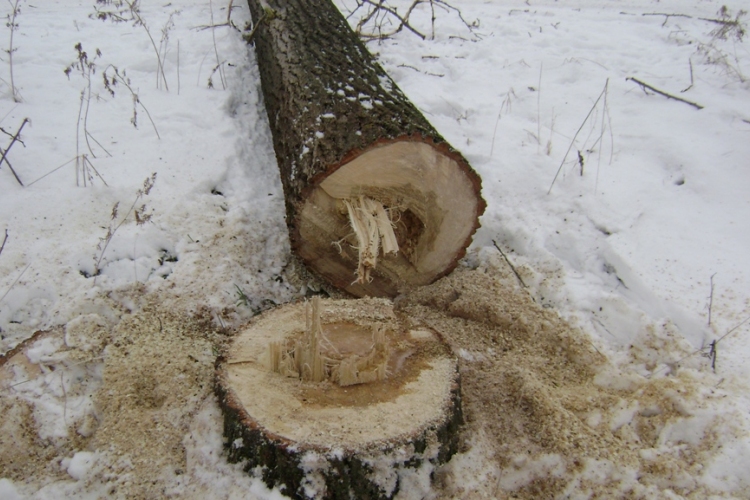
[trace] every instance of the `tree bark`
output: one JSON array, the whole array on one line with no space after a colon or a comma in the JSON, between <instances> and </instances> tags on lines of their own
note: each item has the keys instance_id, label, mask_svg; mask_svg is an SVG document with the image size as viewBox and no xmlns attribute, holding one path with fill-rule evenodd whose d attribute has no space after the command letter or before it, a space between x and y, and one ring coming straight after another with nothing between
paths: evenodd
<instances>
[{"instance_id":1,"label":"tree bark","mask_svg":"<svg viewBox=\"0 0 750 500\"><path fill-rule=\"evenodd\" d=\"M403 476L417 473L430 474L434 466L446 462L457 452L459 427L462 423L459 377L456 361L438 333L426 328L412 328L396 317L391 303L382 299L323 301L321 320L329 352L344 353L347 349L361 347L371 338L365 327L375 324L386 328L390 354L386 379L344 387L330 381L312 382L287 374L273 372L267 358L269 344L282 339L299 338L310 321L305 317L305 303L286 305L263 314L237 336L222 358L217 361L216 391L224 416L224 434L230 462L244 462L247 472L260 471L268 487L279 486L284 494L296 499L388 499L399 493Z\"/></svg>"},{"instance_id":2,"label":"tree bark","mask_svg":"<svg viewBox=\"0 0 750 500\"><path fill-rule=\"evenodd\" d=\"M286 212L292 248L310 268L336 286L358 296L394 296L410 286L425 285L450 272L465 252L486 205L480 195L481 181L465 159L439 135L373 58L330 0L247 0L257 28L253 34L263 92L286 201ZM364 197L382 204L388 214L400 250L378 257L377 266L367 266L367 276L356 276L363 242L356 240L344 201Z\"/></svg>"}]
</instances>

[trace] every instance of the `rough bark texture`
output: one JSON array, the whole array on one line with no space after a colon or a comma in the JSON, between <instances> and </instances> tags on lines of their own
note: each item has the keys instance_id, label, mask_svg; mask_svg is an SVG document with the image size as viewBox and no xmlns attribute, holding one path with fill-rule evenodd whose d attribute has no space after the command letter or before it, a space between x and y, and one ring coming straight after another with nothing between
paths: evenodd
<instances>
[{"instance_id":1,"label":"rough bark texture","mask_svg":"<svg viewBox=\"0 0 750 500\"><path fill-rule=\"evenodd\" d=\"M359 453L299 444L262 428L246 411L228 384L222 365L225 360L221 357L217 362L215 390L224 415L224 435L230 462L244 462L244 469L250 473L260 466L264 482L270 487L279 486L284 494L296 499L317 498L335 500L348 500L352 498L364 500L392 499L399 491L398 481L392 491L385 491L371 479L373 467L368 464L368 452ZM461 407L460 386L457 382L451 393L452 401L446 420L439 426L425 431L411 440L414 453L394 462L394 469L417 468L426 460L432 461L435 465L447 462L458 450L459 429L463 422ZM326 459L327 465L322 474L325 486L316 490L319 494L307 495L305 487L314 481L306 476L309 471L303 462L307 454L311 452ZM371 452L381 455L387 455L405 443L384 443ZM437 457L422 456L428 447L428 443L435 440L441 445Z\"/></svg>"},{"instance_id":2,"label":"rough bark texture","mask_svg":"<svg viewBox=\"0 0 750 500\"><path fill-rule=\"evenodd\" d=\"M426 284L451 271L469 244L485 205L479 193L481 181L462 156L440 136L377 63L330 0L248 0L253 18L258 26L252 40L255 44L264 97L286 199L287 221L293 248L311 268L334 284L356 295L392 296L408 285ZM321 183L343 166L364 154L400 142L426 144L437 157L450 159L448 168L457 169L471 192L468 199L461 202L470 206L472 220L453 225L473 226L459 236L449 259L426 270L420 268L419 257L427 251L433 240L421 242L421 250L403 256L402 263L389 271L387 261L384 273L375 272L373 282L352 286L352 255L326 248L330 243L309 247L308 237L301 233L303 206ZM424 226L433 223L425 208L410 210L410 197L406 183L397 193L381 193L380 200L387 208L399 202L403 221L400 236L408 249L424 234ZM367 192L371 179L363 178L360 185L351 187L350 192L378 197L378 192ZM330 230L330 238L341 237L341 231ZM343 263L327 264L323 261L343 259ZM329 212L336 212L336 206L330 205Z\"/></svg>"}]
</instances>

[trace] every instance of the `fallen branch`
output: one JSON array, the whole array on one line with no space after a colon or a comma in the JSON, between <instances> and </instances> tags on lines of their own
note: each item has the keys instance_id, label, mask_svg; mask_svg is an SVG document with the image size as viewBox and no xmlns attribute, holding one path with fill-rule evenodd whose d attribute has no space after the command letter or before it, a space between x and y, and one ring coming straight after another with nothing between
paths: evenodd
<instances>
[{"instance_id":1,"label":"fallen branch","mask_svg":"<svg viewBox=\"0 0 750 500\"><path fill-rule=\"evenodd\" d=\"M725 26L736 27L740 24L738 19L732 19L731 17L722 19L718 18L713 18L695 17L690 15L674 13L659 13L656 12L652 13L644 13L640 15L645 16L664 16L665 20L662 26L664 26L670 17L678 17L692 19L696 19L708 22Z\"/></svg>"},{"instance_id":2,"label":"fallen branch","mask_svg":"<svg viewBox=\"0 0 750 500\"><path fill-rule=\"evenodd\" d=\"M8 160L6 156L9 151L13 145L18 139L18 137L25 124L29 121L28 118L24 118L22 123L18 130L13 136L11 142L7 148L2 152L2 156L0 159L0 166L4 160L6 164L7 164L18 183L23 187L24 185Z\"/></svg>"},{"instance_id":3,"label":"fallen branch","mask_svg":"<svg viewBox=\"0 0 750 500\"><path fill-rule=\"evenodd\" d=\"M500 253L520 283L524 288L528 288L528 287L523 280L520 275L515 268L506 255L498 245L495 240L492 240L494 246Z\"/></svg>"},{"instance_id":4,"label":"fallen branch","mask_svg":"<svg viewBox=\"0 0 750 500\"><path fill-rule=\"evenodd\" d=\"M692 19L693 17L688 15L682 14L657 13L643 13L642 16L664 16L665 18L663 24L662 22L662 26L665 26L668 21L670 17L677 17L688 18Z\"/></svg>"},{"instance_id":5,"label":"fallen branch","mask_svg":"<svg viewBox=\"0 0 750 500\"><path fill-rule=\"evenodd\" d=\"M660 90L633 77L627 77L626 81L630 80L636 83L641 86L644 91L648 89L654 92L670 99L676 100L687 104L699 110L704 108L703 106L696 103L679 97Z\"/></svg>"}]
</instances>

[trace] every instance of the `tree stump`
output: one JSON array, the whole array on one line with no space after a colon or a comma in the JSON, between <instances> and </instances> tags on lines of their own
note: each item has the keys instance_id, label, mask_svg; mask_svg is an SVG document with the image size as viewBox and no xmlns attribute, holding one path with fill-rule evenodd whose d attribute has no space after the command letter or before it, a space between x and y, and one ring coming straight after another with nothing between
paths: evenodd
<instances>
[{"instance_id":1,"label":"tree stump","mask_svg":"<svg viewBox=\"0 0 750 500\"><path fill-rule=\"evenodd\" d=\"M264 313L236 337L225 356L218 361L216 390L225 416L224 431L231 461L245 461L246 471L260 471L269 487L275 485L292 498L359 499L391 499L399 490L401 479L408 472L429 474L435 465L447 461L457 450L458 428L462 421L457 363L438 333L424 327L413 327L396 317L389 301L382 299L324 300L308 311L307 303L289 304Z\"/></svg>"},{"instance_id":2,"label":"tree stump","mask_svg":"<svg viewBox=\"0 0 750 500\"><path fill-rule=\"evenodd\" d=\"M394 296L410 286L426 285L450 272L465 252L486 205L480 194L481 182L466 160L439 135L373 58L330 0L247 0L256 25L252 40L255 44L263 92L286 201L287 222L293 250L312 270L334 285L356 296Z\"/></svg>"}]
</instances>

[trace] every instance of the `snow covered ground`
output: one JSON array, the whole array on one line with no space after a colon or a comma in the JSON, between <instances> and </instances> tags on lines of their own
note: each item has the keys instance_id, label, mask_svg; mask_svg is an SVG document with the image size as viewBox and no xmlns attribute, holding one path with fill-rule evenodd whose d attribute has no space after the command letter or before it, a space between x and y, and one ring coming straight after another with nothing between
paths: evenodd
<instances>
[{"instance_id":1,"label":"snow covered ground","mask_svg":"<svg viewBox=\"0 0 750 500\"><path fill-rule=\"evenodd\" d=\"M405 30L387 41L368 43L390 75L452 145L461 150L481 176L487 207L464 267L492 270L503 265L496 244L516 267L536 302L568 319L610 361L596 379L601 388L626 391L628 386L659 388L677 410L655 427L653 443L644 442L640 421L663 411L626 395L609 410L581 418L591 427L606 426L621 439L632 439L638 462L594 461L573 468L562 453L496 460L477 438L437 476L450 477L431 488L415 479L398 494L403 498L549 497L750 498L750 246L750 61L741 0L508 1L464 0L451 4L461 12L437 6L433 39L429 3L418 6L411 19L427 40ZM0 369L0 498L90 498L133 495L208 498L284 498L223 458L220 415L209 386L185 383L163 388L146 386L150 375L160 371L181 380L208 380L222 331L240 326L259 310L303 296L306 287L290 258L281 191L253 53L234 28L201 29L227 20L227 2L187 0L141 5L142 24L94 19L95 1L20 0L12 42L12 74L7 52L0 67L0 128L12 135L29 118L7 157L23 187L3 162L0 174L0 351L7 354ZM241 29L249 19L248 7L238 0L230 17ZM147 423L126 414L129 404L150 409ZM703 107L647 92L634 79ZM123 78L107 91L102 75L112 78L115 66ZM537 495L531 486L546 478L556 479ZM10 50L11 28L5 27L2 50ZM478 356L462 350L462 359L469 366ZM342 12L355 7L353 0L339 1ZM0 134L0 145L6 149L12 137ZM156 50L164 62L162 80Z\"/></svg>"}]
</instances>

